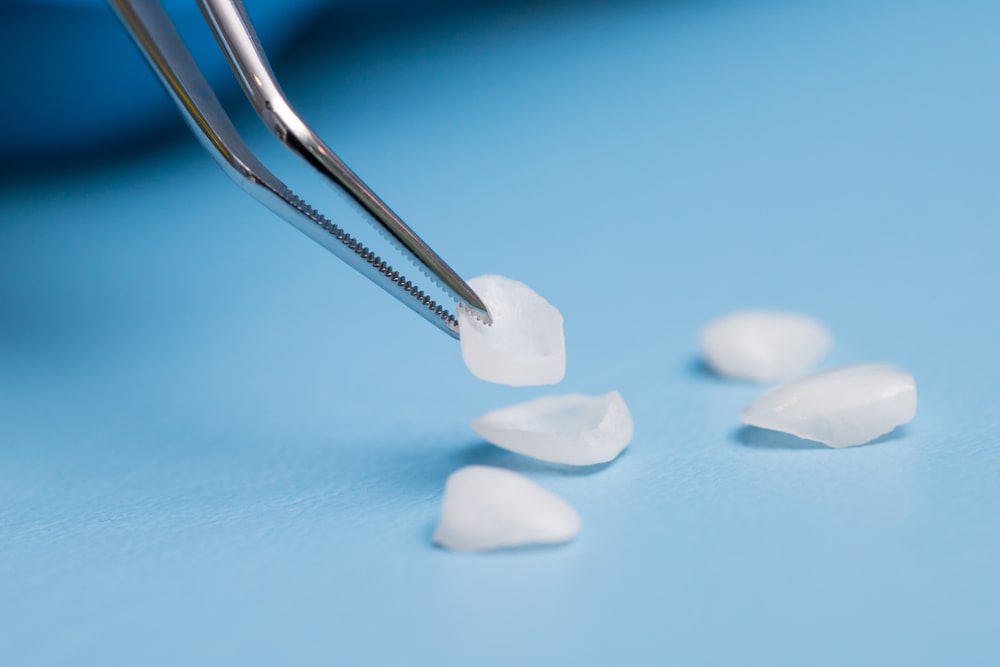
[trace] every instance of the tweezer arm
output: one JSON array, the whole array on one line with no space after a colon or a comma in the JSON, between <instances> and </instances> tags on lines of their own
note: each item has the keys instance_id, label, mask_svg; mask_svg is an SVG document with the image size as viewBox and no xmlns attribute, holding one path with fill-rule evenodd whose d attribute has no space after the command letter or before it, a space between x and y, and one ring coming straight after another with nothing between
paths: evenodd
<instances>
[{"instance_id":1,"label":"tweezer arm","mask_svg":"<svg viewBox=\"0 0 1000 667\"><path fill-rule=\"evenodd\" d=\"M227 173L256 196L256 185L279 197L284 188L278 179L271 174L253 156L243 142L159 3L140 0L111 0L110 4L181 111L185 120L204 147L216 158Z\"/></svg>"},{"instance_id":2,"label":"tweezer arm","mask_svg":"<svg viewBox=\"0 0 1000 667\"><path fill-rule=\"evenodd\" d=\"M294 110L279 86L241 0L198 0L199 5L252 105L263 122L280 140L341 189L370 216L379 230L429 270L430 275L482 320L490 324L491 318L486 307L473 290L396 215L308 126Z\"/></svg>"},{"instance_id":3,"label":"tweezer arm","mask_svg":"<svg viewBox=\"0 0 1000 667\"><path fill-rule=\"evenodd\" d=\"M170 94L198 139L228 174L252 196L381 287L395 298L453 337L458 337L456 320L450 314L366 247L304 202L256 159L240 137L159 3L151 0L109 0L111 5ZM476 297L471 304L481 302Z\"/></svg>"}]
</instances>

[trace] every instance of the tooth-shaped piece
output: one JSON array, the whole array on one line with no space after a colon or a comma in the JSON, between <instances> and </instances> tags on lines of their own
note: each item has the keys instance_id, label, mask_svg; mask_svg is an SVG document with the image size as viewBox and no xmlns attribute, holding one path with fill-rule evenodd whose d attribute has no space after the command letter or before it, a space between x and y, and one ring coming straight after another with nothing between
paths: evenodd
<instances>
[{"instance_id":1,"label":"tooth-shaped piece","mask_svg":"<svg viewBox=\"0 0 1000 667\"><path fill-rule=\"evenodd\" d=\"M902 370L889 364L860 364L831 369L784 383L760 396L743 410L740 421L753 426L790 433L798 437L818 441L836 449L866 443L908 422L914 417L917 403L917 393L914 377Z\"/></svg>"},{"instance_id":2,"label":"tooth-shaped piece","mask_svg":"<svg viewBox=\"0 0 1000 667\"><path fill-rule=\"evenodd\" d=\"M523 283L499 275L484 275L472 279L467 282L486 304L493 319L492 325L485 325L463 307L458 309L458 318L462 356L472 375L487 381L514 386L553 384L561 381L565 373L566 359L562 316L556 308Z\"/></svg>"},{"instance_id":3,"label":"tooth-shaped piece","mask_svg":"<svg viewBox=\"0 0 1000 667\"><path fill-rule=\"evenodd\" d=\"M700 344L703 358L709 367L720 376L762 382L798 374L810 368L828 352L832 338L824 326L812 318L797 314L767 311L740 311L719 318L706 325L700 336Z\"/></svg>"},{"instance_id":4,"label":"tooth-shaped piece","mask_svg":"<svg viewBox=\"0 0 1000 667\"><path fill-rule=\"evenodd\" d=\"M485 439L495 445L524 455L551 462L582 466L608 462L616 458L632 439L634 428L630 412L619 392L613 391L603 395L595 396L576 394L543 397L483 414L472 421L472 428Z\"/></svg>"},{"instance_id":5,"label":"tooth-shaped piece","mask_svg":"<svg viewBox=\"0 0 1000 667\"><path fill-rule=\"evenodd\" d=\"M565 501L522 475L506 469L473 465L459 469L451 475L446 482L440 517L433 539L435 543L453 551L480 551L541 544L553 544L569 541L578 534L582 523L579 514Z\"/></svg>"}]
</instances>

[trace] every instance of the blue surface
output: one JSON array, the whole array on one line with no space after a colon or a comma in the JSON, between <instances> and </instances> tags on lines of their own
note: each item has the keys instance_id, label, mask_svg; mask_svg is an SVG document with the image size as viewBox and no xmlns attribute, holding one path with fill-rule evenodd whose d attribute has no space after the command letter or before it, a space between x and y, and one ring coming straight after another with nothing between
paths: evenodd
<instances>
[{"instance_id":1,"label":"blue surface","mask_svg":"<svg viewBox=\"0 0 1000 667\"><path fill-rule=\"evenodd\" d=\"M245 197L184 134L171 146L72 174L8 178L0 193L0 661L4 665L611 665L998 665L1000 526L1000 263L1000 91L1000 3L977 1L555 3L445 12L357 30L345 46L310 35L278 71L301 111L359 172L463 274L499 272L524 280L563 309L570 365L560 391L620 390L633 410L638 432L627 454L606 469L570 473L500 452L478 441L467 425L477 413L553 390L518 390L479 383L463 367L457 346ZM916 375L921 403L914 423L880 444L835 452L739 428L737 413L760 389L715 381L696 365L695 332L709 317L747 305L803 310L827 321L837 337L830 363L889 360ZM518 469L567 498L585 517L581 538L564 548L481 556L451 555L429 545L444 479L468 462ZM290 160L244 116L249 133L267 157Z\"/></svg>"}]
</instances>

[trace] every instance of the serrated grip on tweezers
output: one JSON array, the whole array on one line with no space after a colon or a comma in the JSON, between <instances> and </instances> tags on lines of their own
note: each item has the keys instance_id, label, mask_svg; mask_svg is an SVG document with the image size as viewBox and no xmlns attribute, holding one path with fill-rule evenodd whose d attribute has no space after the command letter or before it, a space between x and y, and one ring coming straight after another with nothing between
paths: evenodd
<instances>
[{"instance_id":1,"label":"serrated grip on tweezers","mask_svg":"<svg viewBox=\"0 0 1000 667\"><path fill-rule=\"evenodd\" d=\"M398 300L453 337L458 337L457 323L453 315L351 235L309 206L257 160L241 138L159 3L147 0L108 0L178 107L195 135L228 174L252 196L381 287ZM476 294L432 251L410 231L412 235L429 254L426 261L422 255L411 251L411 257L439 282L444 290L461 305L488 321L488 312ZM231 5L230 9L245 16L241 5ZM220 37L228 58L231 52Z\"/></svg>"}]
</instances>

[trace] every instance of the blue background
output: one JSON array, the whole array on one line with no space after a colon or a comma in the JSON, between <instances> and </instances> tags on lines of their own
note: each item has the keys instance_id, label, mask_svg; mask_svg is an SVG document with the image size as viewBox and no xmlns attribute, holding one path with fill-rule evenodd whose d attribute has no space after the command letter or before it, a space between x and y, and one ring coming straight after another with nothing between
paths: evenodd
<instances>
[{"instance_id":1,"label":"blue background","mask_svg":"<svg viewBox=\"0 0 1000 667\"><path fill-rule=\"evenodd\" d=\"M0 199L0 665L359 665L662 664L821 665L996 665L1000 607L1000 312L1000 88L1000 4L986 0L713 1L701 2L562 2L402 8L396 13L332 10L275 63L287 91L319 133L463 275L498 272L523 280L563 309L569 373L560 387L520 390L479 383L464 369L457 345L244 196L175 121L157 144L63 169L23 170L8 164ZM732 309L757 306L807 311L829 324L837 339L828 364L888 360L916 375L921 402L914 422L878 444L838 451L739 427L737 415L760 388L716 381L696 362L696 332L708 319ZM474 556L449 554L429 544L444 479L470 462L523 471L575 504L586 522L579 540L563 548ZM482 411L544 393L619 389L635 413L636 438L620 460L599 470L559 470L494 449L475 438L467 422ZM299 183L291 155L268 139L243 104L234 106L251 142L279 173Z\"/></svg>"}]
</instances>

